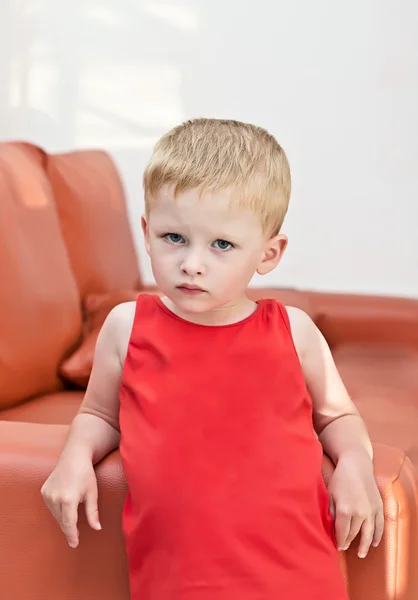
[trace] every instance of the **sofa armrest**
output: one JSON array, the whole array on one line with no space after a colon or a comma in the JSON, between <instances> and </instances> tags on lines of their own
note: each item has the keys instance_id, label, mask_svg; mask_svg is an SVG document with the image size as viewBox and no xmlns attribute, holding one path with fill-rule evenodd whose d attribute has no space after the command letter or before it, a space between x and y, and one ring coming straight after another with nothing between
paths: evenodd
<instances>
[{"instance_id":1,"label":"sofa armrest","mask_svg":"<svg viewBox=\"0 0 418 600\"><path fill-rule=\"evenodd\" d=\"M393 346L406 346L418 351L418 300L405 298L353 295L333 293L309 293L309 298L314 309L316 323L332 348L344 344L389 344Z\"/></svg>"},{"instance_id":2,"label":"sofa armrest","mask_svg":"<svg viewBox=\"0 0 418 600\"><path fill-rule=\"evenodd\" d=\"M64 426L32 424L0 421L0 578L2 594L8 600L21 600L25 598L41 598L45 600L72 600L77 597L86 600L129 600L125 549L121 526L121 514L126 491L119 452L114 452L97 466L99 486L99 509L103 531L97 532L88 527L82 509L79 517L80 545L75 551L69 548L57 524L44 505L40 493L41 486L53 469L65 441L68 428ZM372 550L365 561L356 557L356 545L342 556L342 567L347 569L347 579L351 600L392 600L398 598L413 600L418 597L418 572L413 562L418 553L417 491L414 470L408 458L400 450L377 444L375 448L375 470L385 506L386 526L384 538L380 547ZM330 459L324 458L324 477L327 482L333 470Z\"/></svg>"},{"instance_id":3,"label":"sofa armrest","mask_svg":"<svg viewBox=\"0 0 418 600\"><path fill-rule=\"evenodd\" d=\"M354 541L351 548L344 555L343 570L346 574L350 600L391 600L398 598L404 600L416 600L418 596L418 571L415 563L418 552L418 494L416 473L411 461L401 450L381 444L374 444L374 465L377 482L384 502L385 522L385 532L380 546L376 549L372 548L366 560L357 557L358 542ZM323 473L327 484L334 469L330 460L324 456Z\"/></svg>"},{"instance_id":4,"label":"sofa armrest","mask_svg":"<svg viewBox=\"0 0 418 600\"><path fill-rule=\"evenodd\" d=\"M43 483L52 471L65 442L68 426L46 425L0 421L0 597L9 600L22 600L26 598L48 600L98 600L129 600L129 596L125 548L121 527L121 516L126 490L119 453L115 451L97 466L99 489L99 508L102 531L94 531L87 525L83 508L79 510L80 546L76 549L70 549L57 523L44 505L40 492Z\"/></svg>"}]
</instances>

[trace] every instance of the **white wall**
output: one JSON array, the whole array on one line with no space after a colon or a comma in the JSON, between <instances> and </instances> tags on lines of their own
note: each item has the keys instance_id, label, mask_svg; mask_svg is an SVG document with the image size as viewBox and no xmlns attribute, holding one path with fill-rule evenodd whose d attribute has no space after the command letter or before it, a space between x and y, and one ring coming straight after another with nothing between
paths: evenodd
<instances>
[{"instance_id":1,"label":"white wall","mask_svg":"<svg viewBox=\"0 0 418 600\"><path fill-rule=\"evenodd\" d=\"M142 208L141 173L156 138L183 119L195 116L233 117L267 127L285 147L293 169L294 191L285 230L291 239L288 254L278 271L254 283L341 290L418 295L418 37L417 33L418 5L414 0L353 0L349 3L332 0L62 0L0 0L0 138L23 138L45 146L50 151L96 146L109 150L116 159L126 184L132 221L147 280L152 277L143 251L139 223Z\"/></svg>"}]
</instances>

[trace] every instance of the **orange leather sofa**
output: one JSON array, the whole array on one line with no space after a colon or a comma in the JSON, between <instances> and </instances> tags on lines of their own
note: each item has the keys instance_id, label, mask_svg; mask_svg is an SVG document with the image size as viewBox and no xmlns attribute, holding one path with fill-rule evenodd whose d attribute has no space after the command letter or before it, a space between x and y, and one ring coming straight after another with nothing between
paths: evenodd
<instances>
[{"instance_id":1,"label":"orange leather sofa","mask_svg":"<svg viewBox=\"0 0 418 600\"><path fill-rule=\"evenodd\" d=\"M52 470L63 445L68 427L82 400L97 332L108 311L118 302L135 297L143 287L127 215L122 185L112 161L104 152L75 152L63 155L49 155L28 143L0 143L0 580L0 599L10 600L129 600L126 566L120 520L125 491L125 486L118 452L114 452L97 466L102 532L89 530L80 510L81 545L77 550L69 549L57 525L44 506L40 494L41 485ZM346 385L369 427L375 450L375 470L385 506L386 528L383 543L364 560L356 558L355 547L340 556L351 600L418 600L418 499L416 474L418 467L418 300L329 294L296 291L250 289L251 297L273 296L307 311L327 338ZM332 472L330 461L324 457L324 475L327 480Z\"/></svg>"}]
</instances>

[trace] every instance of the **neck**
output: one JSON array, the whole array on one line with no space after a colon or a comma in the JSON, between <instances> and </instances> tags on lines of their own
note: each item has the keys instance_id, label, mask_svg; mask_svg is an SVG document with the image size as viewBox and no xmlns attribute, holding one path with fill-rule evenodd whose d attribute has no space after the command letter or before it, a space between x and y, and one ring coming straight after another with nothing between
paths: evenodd
<instances>
[{"instance_id":1,"label":"neck","mask_svg":"<svg viewBox=\"0 0 418 600\"><path fill-rule=\"evenodd\" d=\"M199 313L191 312L182 310L167 297L163 297L162 301L168 309L178 316L193 323L210 326L219 326L233 324L242 321L251 315L257 309L257 304L249 299L244 295L241 299L233 301L205 312Z\"/></svg>"}]
</instances>

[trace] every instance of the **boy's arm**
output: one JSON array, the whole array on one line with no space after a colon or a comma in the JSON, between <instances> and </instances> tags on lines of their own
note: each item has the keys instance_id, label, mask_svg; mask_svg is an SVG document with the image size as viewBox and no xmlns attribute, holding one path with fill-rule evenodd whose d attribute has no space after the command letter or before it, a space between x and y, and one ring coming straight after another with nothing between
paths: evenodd
<instances>
[{"instance_id":1,"label":"boy's arm","mask_svg":"<svg viewBox=\"0 0 418 600\"><path fill-rule=\"evenodd\" d=\"M373 454L372 446L365 425L349 395L338 372L328 345L321 333L306 313L294 308L287 308L296 349L298 353L307 386L312 398L314 426L325 452L336 464L343 454L354 452L362 452L372 460Z\"/></svg>"},{"instance_id":2,"label":"boy's arm","mask_svg":"<svg viewBox=\"0 0 418 600\"><path fill-rule=\"evenodd\" d=\"M342 549L346 549L360 530L363 532L358 555L366 555L371 543L378 545L383 531L383 513L381 499L374 479L372 459L373 455L372 445L365 425L356 408L350 398L338 372L327 343L321 333L312 321L304 312L294 308L287 308L293 337L301 364L307 386L312 398L314 426L325 452L332 459L337 467L329 487L332 506L336 513L336 530L338 543Z\"/></svg>"},{"instance_id":3,"label":"boy's arm","mask_svg":"<svg viewBox=\"0 0 418 600\"><path fill-rule=\"evenodd\" d=\"M123 369L123 365L134 317L135 303L127 303L114 308L106 320L98 337L91 376L82 406L70 427L66 443L53 472L42 487L41 493L48 507L59 523L71 547L76 547L78 543L77 517L79 504L84 502L88 521L94 529L100 529L97 505L97 484L93 466L111 451L118 447L120 438L119 425L119 393Z\"/></svg>"},{"instance_id":4,"label":"boy's arm","mask_svg":"<svg viewBox=\"0 0 418 600\"><path fill-rule=\"evenodd\" d=\"M95 464L119 445L120 436L119 427L119 393L125 357L134 315L135 303L125 303L114 308L108 316L99 334L95 350L92 370L85 396L81 406L70 428L63 454L80 453L85 453L91 460Z\"/></svg>"}]
</instances>

